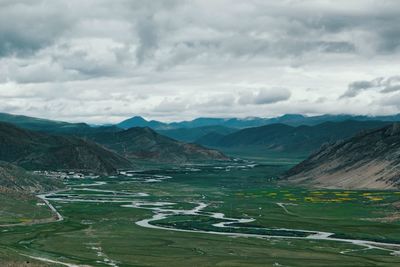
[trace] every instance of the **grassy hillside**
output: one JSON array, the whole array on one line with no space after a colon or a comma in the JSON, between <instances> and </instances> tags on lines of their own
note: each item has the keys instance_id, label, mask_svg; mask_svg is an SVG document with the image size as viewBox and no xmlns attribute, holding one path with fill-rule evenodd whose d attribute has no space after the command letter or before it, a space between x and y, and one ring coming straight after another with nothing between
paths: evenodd
<instances>
[{"instance_id":1,"label":"grassy hillside","mask_svg":"<svg viewBox=\"0 0 400 267\"><path fill-rule=\"evenodd\" d=\"M36 193L40 192L49 191L63 187L62 181L59 181L28 173L23 169L19 167L9 163L0 161L0 192L10 191L19 192L23 192Z\"/></svg>"},{"instance_id":2,"label":"grassy hillside","mask_svg":"<svg viewBox=\"0 0 400 267\"><path fill-rule=\"evenodd\" d=\"M0 122L5 122L13 124L23 128L38 131L58 132L79 131L77 130L83 131L82 130L90 128L90 126L84 123L69 123L67 122L50 120L38 118L26 116L9 114L5 113L0 113Z\"/></svg>"},{"instance_id":3,"label":"grassy hillside","mask_svg":"<svg viewBox=\"0 0 400 267\"><path fill-rule=\"evenodd\" d=\"M8 225L21 224L30 224L42 222L45 220L53 220L51 210L38 198L33 195L35 194L57 190L64 188L64 184L61 181L40 176L28 173L23 169L9 163L4 162L0 162L0 228Z\"/></svg>"}]
</instances>

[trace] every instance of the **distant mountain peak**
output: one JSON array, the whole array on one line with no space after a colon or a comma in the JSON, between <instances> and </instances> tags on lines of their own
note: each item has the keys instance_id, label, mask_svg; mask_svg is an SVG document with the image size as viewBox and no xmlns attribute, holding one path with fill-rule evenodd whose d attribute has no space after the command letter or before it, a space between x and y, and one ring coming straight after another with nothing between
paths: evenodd
<instances>
[{"instance_id":1,"label":"distant mountain peak","mask_svg":"<svg viewBox=\"0 0 400 267\"><path fill-rule=\"evenodd\" d=\"M140 116L134 116L134 117L127 119L117 124L116 126L123 129L128 129L134 127L149 127L154 129L163 128L167 127L168 124L153 120L149 121L144 118Z\"/></svg>"},{"instance_id":2,"label":"distant mountain peak","mask_svg":"<svg viewBox=\"0 0 400 267\"><path fill-rule=\"evenodd\" d=\"M140 116L136 116L132 117L128 119L127 119L120 123L132 122L130 123L147 123L148 121L142 117Z\"/></svg>"},{"instance_id":3,"label":"distant mountain peak","mask_svg":"<svg viewBox=\"0 0 400 267\"><path fill-rule=\"evenodd\" d=\"M308 116L305 116L301 114L285 114L283 115L278 118L287 119L303 119L307 117Z\"/></svg>"}]
</instances>

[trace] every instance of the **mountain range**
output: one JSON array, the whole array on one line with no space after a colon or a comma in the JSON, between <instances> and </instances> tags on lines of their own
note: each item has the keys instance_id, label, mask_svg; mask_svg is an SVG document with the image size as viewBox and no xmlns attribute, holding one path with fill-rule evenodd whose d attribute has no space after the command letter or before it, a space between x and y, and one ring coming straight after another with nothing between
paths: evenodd
<instances>
[{"instance_id":1,"label":"mountain range","mask_svg":"<svg viewBox=\"0 0 400 267\"><path fill-rule=\"evenodd\" d=\"M253 117L245 118L199 118L189 121L174 122L168 123L152 120L148 121L142 117L136 116L116 124L116 126L125 129L133 127L149 127L155 130L163 130L185 128L193 128L209 126L224 126L224 127L240 129L252 127L257 127L272 124L283 124L291 126L297 126L306 125L311 126L327 122L340 122L348 120L363 121L387 121L391 122L400 121L400 114L385 116L367 116L343 114L335 115L325 114L327 115L307 116L299 114L286 114L278 117L268 118Z\"/></svg>"},{"instance_id":2,"label":"mountain range","mask_svg":"<svg viewBox=\"0 0 400 267\"><path fill-rule=\"evenodd\" d=\"M148 127L144 128L137 127L126 130L113 126L93 127L84 123L74 123L46 120L30 117L6 114L0 114L0 119L9 122L0 122L0 160L9 162L30 170L76 170L101 174L115 173L119 169L123 169L137 167L138 161L156 161L162 163L185 163L216 160L228 160L228 158L220 152L212 149L208 149L196 144L190 144L174 140L168 137L160 135Z\"/></svg>"},{"instance_id":3,"label":"mountain range","mask_svg":"<svg viewBox=\"0 0 400 267\"><path fill-rule=\"evenodd\" d=\"M263 147L267 150L274 151L299 152L304 152L309 153L317 149L324 143L328 143L347 138L361 131L371 129L382 127L392 123L381 121L357 121L350 120L339 122L326 122L313 126L298 126L296 127L283 124L274 124L257 127L248 128L237 131L227 135L215 133L210 133L195 141L197 143L212 147L226 148L233 147Z\"/></svg>"},{"instance_id":4,"label":"mountain range","mask_svg":"<svg viewBox=\"0 0 400 267\"><path fill-rule=\"evenodd\" d=\"M101 174L115 173L117 169L134 168L144 161L177 164L230 159L217 149L238 148L253 148L294 153L313 153L310 157L287 173L285 179L290 183L329 187L358 188L396 188L400 183L397 173L400 169L400 126L392 121L399 120L399 115L378 117L339 115L328 115L309 117L301 115L287 115L271 119L252 118L248 119L214 119L200 118L192 121L176 123L165 123L154 121L147 121L140 117L135 117L121 124L95 127L84 123L72 123L39 119L2 113L0 117L0 126L0 161L8 162L0 165L3 176L9 173L23 173L23 168L29 170L79 170ZM246 125L255 125L259 123L267 123L263 126L242 128ZM141 126L130 127L133 123Z\"/></svg>"},{"instance_id":5,"label":"mountain range","mask_svg":"<svg viewBox=\"0 0 400 267\"><path fill-rule=\"evenodd\" d=\"M285 180L293 184L298 184L310 186L356 189L364 188L381 189L389 189L398 188L400 184L400 123L395 123L379 129L360 133L351 138L334 143L323 147L304 161L287 172Z\"/></svg>"}]
</instances>

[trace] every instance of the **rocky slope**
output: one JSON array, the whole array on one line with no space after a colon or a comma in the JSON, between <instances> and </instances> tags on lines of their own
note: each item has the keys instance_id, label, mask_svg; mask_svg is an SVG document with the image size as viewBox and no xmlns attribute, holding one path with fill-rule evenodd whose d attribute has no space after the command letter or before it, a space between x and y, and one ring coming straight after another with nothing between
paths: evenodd
<instances>
[{"instance_id":1,"label":"rocky slope","mask_svg":"<svg viewBox=\"0 0 400 267\"><path fill-rule=\"evenodd\" d=\"M27 173L25 170L12 164L0 161L0 192L10 191L26 193L35 193L49 191L58 189L63 187L63 183L54 179L47 178Z\"/></svg>"},{"instance_id":2,"label":"rocky slope","mask_svg":"<svg viewBox=\"0 0 400 267\"><path fill-rule=\"evenodd\" d=\"M9 162L30 170L75 170L91 172L102 174L107 174L115 172L118 168L127 168L132 165L128 160L107 149L95 143L71 136L60 136L52 135L21 129L13 125L6 123L0 123L0 160Z\"/></svg>"},{"instance_id":3,"label":"rocky slope","mask_svg":"<svg viewBox=\"0 0 400 267\"><path fill-rule=\"evenodd\" d=\"M130 159L136 159L151 160L159 162L177 163L181 163L201 161L222 160L228 160L228 157L216 150L208 149L198 145L181 142L175 140L159 134L149 128L134 127L124 131L116 132L105 132L87 136L92 140L103 145L108 148Z\"/></svg>"},{"instance_id":4,"label":"rocky slope","mask_svg":"<svg viewBox=\"0 0 400 267\"><path fill-rule=\"evenodd\" d=\"M301 163L290 170L286 175L285 180L290 183L322 187L340 188L359 189L363 188L380 189L387 189L398 188L400 185L400 123L395 123L380 129L360 133L349 139L337 142L335 144L323 146L320 150Z\"/></svg>"}]
</instances>

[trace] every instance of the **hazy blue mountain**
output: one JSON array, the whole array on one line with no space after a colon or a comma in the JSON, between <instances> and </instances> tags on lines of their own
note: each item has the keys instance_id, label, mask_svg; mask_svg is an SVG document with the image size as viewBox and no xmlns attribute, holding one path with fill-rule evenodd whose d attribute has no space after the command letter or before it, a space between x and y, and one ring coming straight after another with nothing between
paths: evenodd
<instances>
[{"instance_id":1,"label":"hazy blue mountain","mask_svg":"<svg viewBox=\"0 0 400 267\"><path fill-rule=\"evenodd\" d=\"M256 117L242 118L199 118L189 121L174 122L170 123L165 123L158 121L148 121L140 117L134 117L117 124L117 126L126 129L133 127L149 127L156 130L167 130L183 128L196 128L210 126L221 126L229 128L243 129L244 128L256 127L273 124L284 124L292 126L297 126L306 125L311 126L327 122L340 122L348 120L363 121L392 121L390 122L400 121L400 115L378 116L375 117L371 116L357 116L345 114L333 115L305 116L300 114L287 114L282 116L271 118L262 118Z\"/></svg>"},{"instance_id":2,"label":"hazy blue mountain","mask_svg":"<svg viewBox=\"0 0 400 267\"><path fill-rule=\"evenodd\" d=\"M192 142L204 136L212 133L217 134L224 135L232 133L236 131L237 131L237 129L225 127L226 126L220 126L216 125L218 126L207 126L191 128L181 128L165 130L157 130L157 132L161 134L180 141L188 142Z\"/></svg>"},{"instance_id":3,"label":"hazy blue mountain","mask_svg":"<svg viewBox=\"0 0 400 267\"><path fill-rule=\"evenodd\" d=\"M186 121L176 122L170 123L170 126L174 128L191 128L209 126L214 126L218 125L222 126L226 126L228 120L232 120L231 119L217 118L197 118L195 119L190 121Z\"/></svg>"},{"instance_id":4,"label":"hazy blue mountain","mask_svg":"<svg viewBox=\"0 0 400 267\"><path fill-rule=\"evenodd\" d=\"M308 125L310 126L320 124L324 122L337 122L349 120L364 121L392 121L390 122L400 121L400 114L394 115L370 117L370 116L336 115L306 116L299 114L287 114L279 117L271 118L261 118L257 117L241 118L199 118L189 121L166 123L154 120L149 121L139 116L133 117L115 125L106 124L101 126L95 126L84 123L73 123L43 119L19 115L15 115L4 113L0 113L0 122L9 122L21 128L50 133L73 134L80 134L91 133L99 131L118 131L121 129L128 129L132 127L149 127L155 130L171 130L183 128L197 128L213 126L220 126L228 128L240 129L280 123L292 126ZM194 138L180 136L178 132L171 131L167 131L163 133L182 140L190 140ZM196 132L202 131L200 130L193 130ZM216 132L221 134L221 131ZM201 137L199 135L196 139Z\"/></svg>"},{"instance_id":5,"label":"hazy blue mountain","mask_svg":"<svg viewBox=\"0 0 400 267\"><path fill-rule=\"evenodd\" d=\"M163 123L158 121L152 120L153 121L148 121L143 118L139 116L135 116L135 117L130 118L119 123L116 126L123 129L128 129L134 127L149 127L153 129L166 129L171 128L167 123Z\"/></svg>"},{"instance_id":6,"label":"hazy blue mountain","mask_svg":"<svg viewBox=\"0 0 400 267\"><path fill-rule=\"evenodd\" d=\"M344 121L342 122L327 122L313 126L291 126L283 124L273 124L259 127L247 128L224 136L218 135L204 136L196 141L196 143L212 147L252 147L250 146L264 147L269 150L278 151L287 151L310 152L317 149L323 144L328 142L332 142L349 137L363 130L378 128L390 124L390 122L374 121Z\"/></svg>"}]
</instances>

